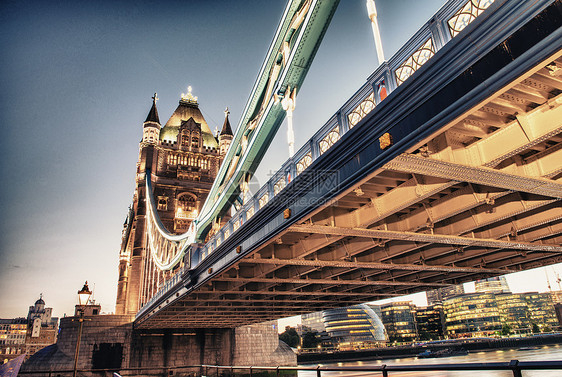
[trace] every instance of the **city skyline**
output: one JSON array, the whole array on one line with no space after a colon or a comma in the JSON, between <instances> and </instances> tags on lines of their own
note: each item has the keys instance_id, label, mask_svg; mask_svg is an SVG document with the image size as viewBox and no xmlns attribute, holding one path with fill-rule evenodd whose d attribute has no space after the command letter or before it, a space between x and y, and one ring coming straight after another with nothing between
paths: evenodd
<instances>
[{"instance_id":1,"label":"city skyline","mask_svg":"<svg viewBox=\"0 0 562 377\"><path fill-rule=\"evenodd\" d=\"M162 122L171 115L181 95L190 84L211 129L221 126L225 106L231 110L231 123L235 127L286 2L182 2L118 4L106 2L79 5L69 2L49 6L32 1L2 5L2 37L7 63L3 71L2 116L6 140L1 167L4 180L1 206L3 214L0 259L2 318L17 317L25 312L27 303L43 294L47 304L54 309L54 316L72 315L77 290L88 280L103 311L112 312L115 304L118 256L122 225L134 188L134 175L138 143L154 91L158 92L158 109ZM297 150L365 80L378 64L363 0L341 3L297 100L294 118ZM386 59L393 55L444 2L386 1L378 0L377 4ZM288 157L284 123L256 175L256 181L261 184ZM513 280L528 287L531 280L538 282L541 273Z\"/></svg>"}]
</instances>

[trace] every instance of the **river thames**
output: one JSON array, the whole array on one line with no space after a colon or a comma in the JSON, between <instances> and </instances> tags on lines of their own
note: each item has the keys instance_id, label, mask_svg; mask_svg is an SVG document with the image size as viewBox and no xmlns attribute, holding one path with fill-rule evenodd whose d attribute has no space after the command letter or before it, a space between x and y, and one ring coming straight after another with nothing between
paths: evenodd
<instances>
[{"instance_id":1,"label":"river thames","mask_svg":"<svg viewBox=\"0 0 562 377\"><path fill-rule=\"evenodd\" d=\"M493 351L476 351L464 356L447 357L426 359L420 359L413 357L394 359L371 360L329 363L319 364L322 366L379 366L384 364L391 365L414 365L437 364L481 363L504 362L508 362L512 360L527 361L547 361L562 360L562 345L555 345L543 346L537 349L530 350L500 349ZM510 377L514 375L511 371L430 371L426 372L393 372L389 373L390 377L404 376L427 377L467 377L477 375L484 377ZM523 377L558 377L562 376L562 370L556 370L550 371L544 370L537 371L522 371ZM377 372L327 372L322 371L322 376L364 376L369 375L379 376L383 373ZM298 377L312 377L316 376L316 372L312 371L300 371Z\"/></svg>"}]
</instances>

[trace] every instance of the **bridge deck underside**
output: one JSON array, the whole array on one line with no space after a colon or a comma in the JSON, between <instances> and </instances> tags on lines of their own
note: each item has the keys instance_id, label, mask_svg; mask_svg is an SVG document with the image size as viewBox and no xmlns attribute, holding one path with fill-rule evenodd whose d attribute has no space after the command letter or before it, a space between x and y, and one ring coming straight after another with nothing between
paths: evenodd
<instances>
[{"instance_id":1,"label":"bridge deck underside","mask_svg":"<svg viewBox=\"0 0 562 377\"><path fill-rule=\"evenodd\" d=\"M558 57L539 66L401 155L374 172L332 202L286 230L209 281L153 317L148 327L165 327L165 323L173 323L175 327L232 327L334 307L340 307L432 289L545 265L562 261L562 60Z\"/></svg>"}]
</instances>

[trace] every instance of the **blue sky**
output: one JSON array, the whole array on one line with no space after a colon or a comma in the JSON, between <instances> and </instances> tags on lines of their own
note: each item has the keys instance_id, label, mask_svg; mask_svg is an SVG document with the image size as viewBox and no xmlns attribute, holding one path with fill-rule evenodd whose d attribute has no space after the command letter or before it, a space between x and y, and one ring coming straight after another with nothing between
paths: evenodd
<instances>
[{"instance_id":1,"label":"blue sky","mask_svg":"<svg viewBox=\"0 0 562 377\"><path fill-rule=\"evenodd\" d=\"M88 280L103 311L112 313L115 301L118 257L123 222L133 194L135 170L143 122L150 107L153 93L158 92L160 121L165 122L177 105L180 95L190 84L211 129L222 126L225 106L230 108L232 125L236 126L283 10L286 1L144 1L47 2L22 0L0 2L0 44L3 48L0 75L0 116L3 138L0 163L2 178L0 201L0 318L23 316L41 292L48 306L54 308L54 315L71 314L84 280ZM342 0L297 99L294 121L297 149L361 86L378 64L364 0ZM377 5L385 54L388 60L441 6L444 0L378 0ZM263 183L288 156L283 127L257 172L257 180Z\"/></svg>"}]
</instances>

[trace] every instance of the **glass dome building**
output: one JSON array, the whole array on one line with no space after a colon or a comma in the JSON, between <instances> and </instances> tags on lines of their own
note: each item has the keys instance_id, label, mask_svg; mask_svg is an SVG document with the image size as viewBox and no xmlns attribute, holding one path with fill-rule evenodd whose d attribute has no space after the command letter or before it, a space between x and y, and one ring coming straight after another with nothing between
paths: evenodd
<instances>
[{"instance_id":1,"label":"glass dome building","mask_svg":"<svg viewBox=\"0 0 562 377\"><path fill-rule=\"evenodd\" d=\"M383 323L377 314L367 305L362 304L349 307L326 310L322 312L323 321L327 332L340 349L355 349L365 347L372 347L378 345L384 345L387 341L387 335Z\"/></svg>"}]
</instances>

